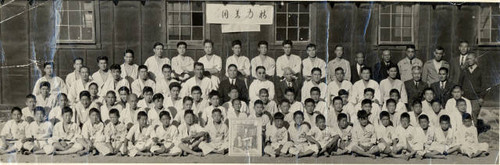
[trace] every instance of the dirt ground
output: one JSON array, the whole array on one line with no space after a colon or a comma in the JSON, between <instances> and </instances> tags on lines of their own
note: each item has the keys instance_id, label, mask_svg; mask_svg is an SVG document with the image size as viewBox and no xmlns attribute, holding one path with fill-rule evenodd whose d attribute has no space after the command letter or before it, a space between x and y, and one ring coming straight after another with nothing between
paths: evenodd
<instances>
[{"instance_id":1,"label":"dirt ground","mask_svg":"<svg viewBox=\"0 0 500 165\"><path fill-rule=\"evenodd\" d=\"M380 158L375 159L359 157L355 157L350 155L329 157L324 157L314 158L310 157L297 159L293 157L280 157L276 158L266 157L233 157L217 155L211 155L204 157L187 156L187 157L132 157L111 156L107 157L101 156L78 156L74 155L66 156L28 155L11 154L7 155L0 155L0 163L306 163L331 164L329 163L342 164L403 164L409 163L416 164L498 164L499 146L499 107L483 107L479 118L483 123L480 129L479 141L489 143L490 156L472 159L462 156L454 155L450 155L444 160L429 159L419 160L414 159L407 161L399 159L389 158L380 159ZM0 115L1 122L0 127L2 127L8 114L3 111Z\"/></svg>"}]
</instances>

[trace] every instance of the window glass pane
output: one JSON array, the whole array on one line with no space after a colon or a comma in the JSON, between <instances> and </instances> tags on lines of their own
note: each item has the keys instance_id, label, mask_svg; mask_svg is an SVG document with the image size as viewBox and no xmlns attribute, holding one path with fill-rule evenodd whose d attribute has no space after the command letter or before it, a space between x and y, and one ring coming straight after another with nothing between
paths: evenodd
<instances>
[{"instance_id":1,"label":"window glass pane","mask_svg":"<svg viewBox=\"0 0 500 165\"><path fill-rule=\"evenodd\" d=\"M390 23L391 19L390 18L390 14L381 14L380 17L380 27L390 27Z\"/></svg>"},{"instance_id":2,"label":"window glass pane","mask_svg":"<svg viewBox=\"0 0 500 165\"><path fill-rule=\"evenodd\" d=\"M498 30L492 30L491 33L491 42L500 42L500 31Z\"/></svg>"},{"instance_id":3,"label":"window glass pane","mask_svg":"<svg viewBox=\"0 0 500 165\"><path fill-rule=\"evenodd\" d=\"M405 41L411 41L412 39L411 28L404 28L402 32L403 32L403 36L402 40Z\"/></svg>"},{"instance_id":4,"label":"window glass pane","mask_svg":"<svg viewBox=\"0 0 500 165\"><path fill-rule=\"evenodd\" d=\"M383 41L390 41L390 29L380 29L380 40Z\"/></svg>"},{"instance_id":5,"label":"window glass pane","mask_svg":"<svg viewBox=\"0 0 500 165\"><path fill-rule=\"evenodd\" d=\"M174 2L173 5L173 10L171 11L179 11L181 7L181 6L180 2Z\"/></svg>"},{"instance_id":6,"label":"window glass pane","mask_svg":"<svg viewBox=\"0 0 500 165\"><path fill-rule=\"evenodd\" d=\"M298 29L296 28L289 28L288 31L288 39L292 40L293 41L299 40L298 39Z\"/></svg>"},{"instance_id":7,"label":"window glass pane","mask_svg":"<svg viewBox=\"0 0 500 165\"><path fill-rule=\"evenodd\" d=\"M203 9L202 2L196 1L198 2L191 2L192 7L192 11L203 11Z\"/></svg>"},{"instance_id":8,"label":"window glass pane","mask_svg":"<svg viewBox=\"0 0 500 165\"><path fill-rule=\"evenodd\" d=\"M289 3L288 6L288 12L298 12L298 4L296 3Z\"/></svg>"},{"instance_id":9,"label":"window glass pane","mask_svg":"<svg viewBox=\"0 0 500 165\"><path fill-rule=\"evenodd\" d=\"M181 25L191 25L191 13L181 13Z\"/></svg>"},{"instance_id":10,"label":"window glass pane","mask_svg":"<svg viewBox=\"0 0 500 165\"><path fill-rule=\"evenodd\" d=\"M59 29L59 39L62 40L68 40L69 38L69 34L68 36L69 30L67 26L60 26Z\"/></svg>"},{"instance_id":11,"label":"window glass pane","mask_svg":"<svg viewBox=\"0 0 500 165\"><path fill-rule=\"evenodd\" d=\"M286 28L277 28L276 31L276 39L277 41L281 41L286 40Z\"/></svg>"},{"instance_id":12,"label":"window glass pane","mask_svg":"<svg viewBox=\"0 0 500 165\"><path fill-rule=\"evenodd\" d=\"M82 12L82 13L84 17L83 27L92 27L94 23L93 14L93 12L91 11L86 11Z\"/></svg>"},{"instance_id":13,"label":"window glass pane","mask_svg":"<svg viewBox=\"0 0 500 165\"><path fill-rule=\"evenodd\" d=\"M411 15L412 11L412 7L411 6L407 6L407 5L402 8L404 8L403 11L405 13L410 13Z\"/></svg>"},{"instance_id":14,"label":"window glass pane","mask_svg":"<svg viewBox=\"0 0 500 165\"><path fill-rule=\"evenodd\" d=\"M491 6L492 12L493 15L497 15L500 14L500 6L496 5L492 7Z\"/></svg>"},{"instance_id":15,"label":"window glass pane","mask_svg":"<svg viewBox=\"0 0 500 165\"><path fill-rule=\"evenodd\" d=\"M80 2L76 1L69 1L68 3L69 7L68 5L68 10L80 10Z\"/></svg>"},{"instance_id":16,"label":"window glass pane","mask_svg":"<svg viewBox=\"0 0 500 165\"><path fill-rule=\"evenodd\" d=\"M174 13L173 16L173 24L178 25L181 23L180 18L180 13Z\"/></svg>"},{"instance_id":17,"label":"window glass pane","mask_svg":"<svg viewBox=\"0 0 500 165\"><path fill-rule=\"evenodd\" d=\"M498 28L496 29L500 28L500 16L493 16L491 17L492 25L491 23L491 28Z\"/></svg>"},{"instance_id":18,"label":"window glass pane","mask_svg":"<svg viewBox=\"0 0 500 165\"><path fill-rule=\"evenodd\" d=\"M302 27L308 27L309 25L309 14L300 14L299 21L299 26Z\"/></svg>"},{"instance_id":19,"label":"window glass pane","mask_svg":"<svg viewBox=\"0 0 500 165\"><path fill-rule=\"evenodd\" d=\"M402 32L400 28L393 28L395 29L391 29L391 35L392 33L391 40L392 41L401 41L401 36L402 38L401 34Z\"/></svg>"},{"instance_id":20,"label":"window glass pane","mask_svg":"<svg viewBox=\"0 0 500 165\"><path fill-rule=\"evenodd\" d=\"M289 14L288 17L288 26L297 26L298 19L297 16L298 18L297 14Z\"/></svg>"},{"instance_id":21,"label":"window glass pane","mask_svg":"<svg viewBox=\"0 0 500 165\"><path fill-rule=\"evenodd\" d=\"M393 15L392 18L392 27L401 27L402 22L401 18L402 20L402 16L400 15Z\"/></svg>"},{"instance_id":22,"label":"window glass pane","mask_svg":"<svg viewBox=\"0 0 500 165\"><path fill-rule=\"evenodd\" d=\"M79 40L81 39L80 32L81 34L80 30L80 27L71 27L69 28L70 34L70 40Z\"/></svg>"},{"instance_id":23,"label":"window glass pane","mask_svg":"<svg viewBox=\"0 0 500 165\"><path fill-rule=\"evenodd\" d=\"M405 14L403 17L403 27L411 27L412 23L412 15L410 14Z\"/></svg>"},{"instance_id":24,"label":"window glass pane","mask_svg":"<svg viewBox=\"0 0 500 165\"><path fill-rule=\"evenodd\" d=\"M69 25L81 25L82 23L81 13L78 11L69 11L69 17L70 17L69 21Z\"/></svg>"},{"instance_id":25,"label":"window glass pane","mask_svg":"<svg viewBox=\"0 0 500 165\"><path fill-rule=\"evenodd\" d=\"M195 26L203 26L203 13L192 13L192 25Z\"/></svg>"},{"instance_id":26,"label":"window glass pane","mask_svg":"<svg viewBox=\"0 0 500 165\"><path fill-rule=\"evenodd\" d=\"M82 39L85 40L92 40L93 37L92 28L83 28L82 31Z\"/></svg>"},{"instance_id":27,"label":"window glass pane","mask_svg":"<svg viewBox=\"0 0 500 165\"><path fill-rule=\"evenodd\" d=\"M173 25L174 23L174 13L169 13L171 12L167 13L167 24L169 25Z\"/></svg>"},{"instance_id":28,"label":"window glass pane","mask_svg":"<svg viewBox=\"0 0 500 165\"><path fill-rule=\"evenodd\" d=\"M299 41L308 41L309 39L309 29L307 28L301 28L299 32Z\"/></svg>"},{"instance_id":29,"label":"window glass pane","mask_svg":"<svg viewBox=\"0 0 500 165\"><path fill-rule=\"evenodd\" d=\"M286 12L286 5L282 5L279 3L278 2L276 6L275 4L275 7L277 12Z\"/></svg>"},{"instance_id":30,"label":"window glass pane","mask_svg":"<svg viewBox=\"0 0 500 165\"><path fill-rule=\"evenodd\" d=\"M203 40L203 27L193 27L192 30L192 39L195 40Z\"/></svg>"},{"instance_id":31,"label":"window glass pane","mask_svg":"<svg viewBox=\"0 0 500 165\"><path fill-rule=\"evenodd\" d=\"M393 5L392 8L392 13L402 13L403 11L403 6L399 5Z\"/></svg>"},{"instance_id":32,"label":"window glass pane","mask_svg":"<svg viewBox=\"0 0 500 165\"><path fill-rule=\"evenodd\" d=\"M299 3L299 12L309 12L309 7L308 9L309 4L306 2L303 2Z\"/></svg>"},{"instance_id":33,"label":"window glass pane","mask_svg":"<svg viewBox=\"0 0 500 165\"><path fill-rule=\"evenodd\" d=\"M61 25L68 25L69 21L69 15L67 11L64 11L59 13L61 13L61 18L60 16L61 22L60 26Z\"/></svg>"},{"instance_id":34,"label":"window glass pane","mask_svg":"<svg viewBox=\"0 0 500 165\"><path fill-rule=\"evenodd\" d=\"M191 28L189 27L182 27L181 30L181 40L190 40L191 38Z\"/></svg>"},{"instance_id":35,"label":"window glass pane","mask_svg":"<svg viewBox=\"0 0 500 165\"><path fill-rule=\"evenodd\" d=\"M174 7L174 3L169 2L168 4L167 2L167 12L170 12L175 10Z\"/></svg>"},{"instance_id":36,"label":"window glass pane","mask_svg":"<svg viewBox=\"0 0 500 165\"><path fill-rule=\"evenodd\" d=\"M277 14L276 17L277 26L279 27L283 27L286 26L286 18L287 20L286 16L288 15L284 14Z\"/></svg>"},{"instance_id":37,"label":"window glass pane","mask_svg":"<svg viewBox=\"0 0 500 165\"><path fill-rule=\"evenodd\" d=\"M171 40L179 40L179 34L180 36L179 32L179 28L175 27L170 27L169 30L169 37L167 37Z\"/></svg>"},{"instance_id":38,"label":"window glass pane","mask_svg":"<svg viewBox=\"0 0 500 165\"><path fill-rule=\"evenodd\" d=\"M483 42L490 42L490 30L488 29L486 29L480 32L482 33L480 34L481 36L480 41Z\"/></svg>"},{"instance_id":39,"label":"window glass pane","mask_svg":"<svg viewBox=\"0 0 500 165\"><path fill-rule=\"evenodd\" d=\"M381 6L380 9L381 9L381 13L391 13L391 6L389 5L384 5L386 6Z\"/></svg>"},{"instance_id":40,"label":"window glass pane","mask_svg":"<svg viewBox=\"0 0 500 165\"><path fill-rule=\"evenodd\" d=\"M93 11L94 6L93 3L89 2L83 2L83 10L89 11Z\"/></svg>"},{"instance_id":41,"label":"window glass pane","mask_svg":"<svg viewBox=\"0 0 500 165\"><path fill-rule=\"evenodd\" d=\"M189 3L183 2L185 3L180 3L180 8L181 6L180 10L181 12L184 11L185 12L186 11L190 11L190 3Z\"/></svg>"}]
</instances>

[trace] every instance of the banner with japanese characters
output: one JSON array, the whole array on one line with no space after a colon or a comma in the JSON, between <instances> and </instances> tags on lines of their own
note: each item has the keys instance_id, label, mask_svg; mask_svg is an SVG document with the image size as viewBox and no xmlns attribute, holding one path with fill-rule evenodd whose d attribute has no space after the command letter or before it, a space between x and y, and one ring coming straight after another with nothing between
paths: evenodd
<instances>
[{"instance_id":1,"label":"banner with japanese characters","mask_svg":"<svg viewBox=\"0 0 500 165\"><path fill-rule=\"evenodd\" d=\"M214 24L250 24L265 25L269 25L273 24L274 8L272 5L245 5L225 4L227 5L221 4L206 4L206 13L207 23Z\"/></svg>"}]
</instances>

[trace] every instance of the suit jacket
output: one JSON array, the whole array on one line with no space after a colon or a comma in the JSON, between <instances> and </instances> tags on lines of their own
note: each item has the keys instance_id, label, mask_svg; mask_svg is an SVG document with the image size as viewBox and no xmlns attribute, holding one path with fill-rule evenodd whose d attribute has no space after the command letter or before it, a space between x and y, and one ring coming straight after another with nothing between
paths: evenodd
<instances>
[{"instance_id":1,"label":"suit jacket","mask_svg":"<svg viewBox=\"0 0 500 165\"><path fill-rule=\"evenodd\" d=\"M449 80L455 84L460 84L459 81L461 74L462 70L463 70L460 65L460 55L456 57L452 57L450 60L449 76Z\"/></svg>"},{"instance_id":2,"label":"suit jacket","mask_svg":"<svg viewBox=\"0 0 500 165\"><path fill-rule=\"evenodd\" d=\"M444 107L448 99L452 98L451 93L452 89L455 85L454 83L448 80L449 81L446 81L444 89L443 90L440 86L440 81L432 83L431 86L435 94L436 98L437 98L440 100Z\"/></svg>"},{"instance_id":3,"label":"suit jacket","mask_svg":"<svg viewBox=\"0 0 500 165\"><path fill-rule=\"evenodd\" d=\"M387 71L389 66L384 63L386 62L381 61L377 63L373 66L373 79L378 82L382 81L382 80L387 78L388 76L388 75ZM389 65L397 65L391 61L389 61ZM398 73L397 78L400 79L400 76L398 71ZM397 69L399 70L399 68Z\"/></svg>"},{"instance_id":4,"label":"suit jacket","mask_svg":"<svg viewBox=\"0 0 500 165\"><path fill-rule=\"evenodd\" d=\"M468 68L463 70L460 76L459 83L462 87L464 93L464 97L470 100L476 100L482 98L483 98L486 93L486 90L489 86L489 82L486 75L488 70L486 68L479 66L478 65L472 73L471 73Z\"/></svg>"},{"instance_id":5,"label":"suit jacket","mask_svg":"<svg viewBox=\"0 0 500 165\"><path fill-rule=\"evenodd\" d=\"M229 93L232 86L234 86L238 89L239 95L241 100L247 102L248 104L248 89L244 81L238 78L236 78L236 80L235 85L231 85L229 79L230 78L226 78L220 82L219 87L219 92L220 98L222 98L223 103L224 103L230 100L228 93Z\"/></svg>"},{"instance_id":6,"label":"suit jacket","mask_svg":"<svg viewBox=\"0 0 500 165\"><path fill-rule=\"evenodd\" d=\"M421 100L424 89L428 87L428 84L420 79L418 87L416 86L415 85L413 78L412 80L408 80L404 82L405 88L407 92L408 99L408 103L410 106L413 102L413 101L418 99Z\"/></svg>"},{"instance_id":7,"label":"suit jacket","mask_svg":"<svg viewBox=\"0 0 500 165\"><path fill-rule=\"evenodd\" d=\"M277 98L277 103L281 102L281 100L285 99L284 94L285 96L285 92L288 87L288 86L285 79L282 79L284 80L280 80L276 85L275 83L276 97L274 98ZM295 79L292 82L292 88L294 89L295 93L295 99L296 101L300 101L301 97L301 90L302 84L299 80Z\"/></svg>"},{"instance_id":8,"label":"suit jacket","mask_svg":"<svg viewBox=\"0 0 500 165\"><path fill-rule=\"evenodd\" d=\"M360 80L360 76L357 71L357 64L356 62L351 65L350 66L351 74L351 78L350 82L355 82L359 80Z\"/></svg>"},{"instance_id":9,"label":"suit jacket","mask_svg":"<svg viewBox=\"0 0 500 165\"><path fill-rule=\"evenodd\" d=\"M435 82L439 81L439 75L437 70L441 68L435 68L434 61L434 59L433 59L426 62L423 67L422 77L422 81L426 82L427 84L431 84ZM440 67L450 68L449 63L443 60L442 61L442 66Z\"/></svg>"}]
</instances>

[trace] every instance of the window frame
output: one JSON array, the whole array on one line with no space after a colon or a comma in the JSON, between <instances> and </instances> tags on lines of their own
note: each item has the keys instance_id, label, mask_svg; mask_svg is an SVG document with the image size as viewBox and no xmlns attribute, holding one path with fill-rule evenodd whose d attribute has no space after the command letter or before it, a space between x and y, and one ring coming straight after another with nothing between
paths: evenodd
<instances>
[{"instance_id":1,"label":"window frame","mask_svg":"<svg viewBox=\"0 0 500 165\"><path fill-rule=\"evenodd\" d=\"M166 29L165 27L166 39L166 49L176 48L176 44L181 41L186 42L189 46L187 47L194 48L201 48L204 40L210 38L210 24L207 24L206 17L206 6L207 2L205 1L197 1L194 0L190 1L166 1L164 2L165 12L164 17L165 15L165 23ZM169 29L170 27L168 23L168 15L169 11L167 11L169 2L175 2L188 3L200 2L202 3L203 21L203 38L200 40L170 40L169 37ZM192 22L190 26L192 29ZM192 12L190 9L190 13Z\"/></svg>"},{"instance_id":2,"label":"window frame","mask_svg":"<svg viewBox=\"0 0 500 165\"><path fill-rule=\"evenodd\" d=\"M101 33L100 28L101 24L100 19L100 3L96 3L96 1L91 1L93 2L94 12L94 42L59 42L59 39L57 39L55 48L60 49L64 49L68 48L73 49L80 49L78 48L85 49L96 49L101 48ZM64 1L77 2L86 1L84 0L72 1L70 0L62 0Z\"/></svg>"},{"instance_id":3,"label":"window frame","mask_svg":"<svg viewBox=\"0 0 500 165\"><path fill-rule=\"evenodd\" d=\"M478 18L479 18L477 22L477 42L479 46L500 46L500 40L498 41L492 41L492 31L494 30L498 30L500 35L500 28L492 28L492 26L493 16L496 16L500 18L500 14L497 14L493 15L493 7L495 6L491 5L488 5L488 6L480 8L480 10L478 10ZM489 12L486 18L489 18L489 24L490 26L486 28L481 28L482 23L483 24L482 20L482 16L481 14L485 9L489 9ZM482 37L481 32L484 30L489 30L489 42L485 42L481 41Z\"/></svg>"},{"instance_id":4,"label":"window frame","mask_svg":"<svg viewBox=\"0 0 500 165\"><path fill-rule=\"evenodd\" d=\"M317 9L314 3L309 2L291 1L287 1L282 7L288 7L286 6L287 4L286 3L294 3L292 2L298 3L301 5L300 3L308 3L309 15L309 26L308 24L309 32L309 39L306 41L291 41L296 45L306 45L315 41L316 37L315 33L312 33L312 31L316 31L316 26L312 26L316 24L316 19L311 19L316 17L316 13ZM273 3L274 7L274 19L272 28L273 36L274 43L277 45L282 45L283 41L277 40L277 16L278 12L276 11L280 4L281 6L280 2ZM284 27L288 28L288 25ZM286 13L288 16L288 11Z\"/></svg>"},{"instance_id":5,"label":"window frame","mask_svg":"<svg viewBox=\"0 0 500 165\"><path fill-rule=\"evenodd\" d=\"M397 4L380 4L378 8L377 30L377 45L384 46L393 46L410 45L414 45L418 42L416 42L417 33L417 29L418 13L419 5L417 4L413 4L399 3ZM384 14L388 14L391 16L389 29L393 29L394 28L392 25L392 20L393 14L400 14L398 13L393 13L392 10L392 6L396 6L394 5L411 5L411 10L412 8L411 15L411 41L382 41L381 38L381 29L385 29L381 27L380 21L381 19L381 15ZM387 7L390 6L391 8L391 12L389 13L382 13L381 11L383 7ZM401 33L403 33L402 30L404 28L401 28ZM392 33L391 31L391 35L392 37ZM402 19L404 18L403 16Z\"/></svg>"},{"instance_id":6,"label":"window frame","mask_svg":"<svg viewBox=\"0 0 500 165\"><path fill-rule=\"evenodd\" d=\"M92 31L93 37L91 41L75 40L67 39L69 40L60 40L58 37L56 43L58 44L95 44L97 40L97 36L96 32L97 32L96 26L97 22L96 21L97 17L96 12L96 3L93 1L87 1L91 3L92 3L93 7L93 11L92 9L93 14ZM67 3L72 2L82 3L83 2L88 2L86 1L62 1L62 3L67 2ZM56 12L67 12L72 10L59 10ZM56 24L57 27L66 26L73 26L71 25L58 25ZM81 12L86 10L74 10L76 11L80 11ZM80 34L82 34L82 32L80 29ZM72 18L67 17L70 19ZM63 19L65 18L60 18Z\"/></svg>"}]
</instances>

